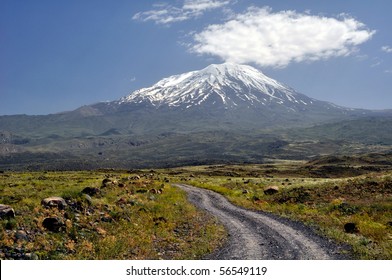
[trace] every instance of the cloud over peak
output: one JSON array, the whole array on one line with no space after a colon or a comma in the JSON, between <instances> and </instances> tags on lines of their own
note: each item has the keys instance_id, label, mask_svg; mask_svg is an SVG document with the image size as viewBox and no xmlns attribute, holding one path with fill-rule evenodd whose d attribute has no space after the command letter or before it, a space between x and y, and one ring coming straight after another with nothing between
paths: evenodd
<instances>
[{"instance_id":1,"label":"cloud over peak","mask_svg":"<svg viewBox=\"0 0 392 280\"><path fill-rule=\"evenodd\" d=\"M269 7L249 7L245 13L235 15L232 19L222 24L214 24L209 26L202 31L193 35L193 43L189 51L196 53L216 56L225 61L240 63L253 63L261 66L284 67L292 62L313 61L325 59L333 57L350 55L357 50L357 46L369 40L375 32L366 28L364 24L351 17L344 15L338 18L298 13L294 11L282 11L274 13Z\"/></svg>"}]
</instances>

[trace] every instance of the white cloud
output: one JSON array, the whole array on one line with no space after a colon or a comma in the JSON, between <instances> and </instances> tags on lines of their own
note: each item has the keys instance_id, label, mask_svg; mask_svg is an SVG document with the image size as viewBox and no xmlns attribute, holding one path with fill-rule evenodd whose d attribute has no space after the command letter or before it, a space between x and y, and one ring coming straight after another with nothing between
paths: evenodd
<instances>
[{"instance_id":1,"label":"white cloud","mask_svg":"<svg viewBox=\"0 0 392 280\"><path fill-rule=\"evenodd\" d=\"M312 61L330 58L336 56L346 56L356 52L357 46L369 40L375 32L367 29L364 24L346 15L336 18L298 13L294 11L284 11L273 13L269 7L260 8L250 7L245 13L237 15L226 23L210 25L201 32L193 35L193 45L190 49L191 52L216 56L225 61L240 63L254 63L261 66L286 67L290 62Z\"/></svg>"},{"instance_id":2,"label":"white cloud","mask_svg":"<svg viewBox=\"0 0 392 280\"><path fill-rule=\"evenodd\" d=\"M198 17L202 15L206 12L215 9L223 7L231 3L232 0L184 0L184 1L181 7L176 7L168 4L164 4L156 5L155 9L135 14L132 19L139 20L144 22L149 21L153 21L157 24L169 24L183 21Z\"/></svg>"},{"instance_id":3,"label":"white cloud","mask_svg":"<svg viewBox=\"0 0 392 280\"><path fill-rule=\"evenodd\" d=\"M185 0L184 2L183 9L195 12L201 12L205 11L219 8L227 5L230 4L231 0L225 0L227 1L221 0L214 0L216 1L210 0Z\"/></svg>"},{"instance_id":4,"label":"white cloud","mask_svg":"<svg viewBox=\"0 0 392 280\"><path fill-rule=\"evenodd\" d=\"M381 50L384 52L388 53L392 53L392 47L390 46L382 46Z\"/></svg>"}]
</instances>

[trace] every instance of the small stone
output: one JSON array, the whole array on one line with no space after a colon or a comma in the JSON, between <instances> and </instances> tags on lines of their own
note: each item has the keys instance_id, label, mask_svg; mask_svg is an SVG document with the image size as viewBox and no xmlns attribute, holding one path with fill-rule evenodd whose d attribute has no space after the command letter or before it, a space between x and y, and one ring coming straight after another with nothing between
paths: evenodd
<instances>
[{"instance_id":1,"label":"small stone","mask_svg":"<svg viewBox=\"0 0 392 280\"><path fill-rule=\"evenodd\" d=\"M64 208L68 205L67 204L63 198L59 197L48 197L50 198L46 198L41 201L41 205L47 208L51 208L56 207L61 210L66 209Z\"/></svg>"},{"instance_id":2,"label":"small stone","mask_svg":"<svg viewBox=\"0 0 392 280\"><path fill-rule=\"evenodd\" d=\"M111 179L107 178L106 178L102 181L102 185L103 184L111 183Z\"/></svg>"},{"instance_id":3,"label":"small stone","mask_svg":"<svg viewBox=\"0 0 392 280\"><path fill-rule=\"evenodd\" d=\"M102 187L107 187L112 184L112 180L108 178L105 178L102 182Z\"/></svg>"},{"instance_id":4,"label":"small stone","mask_svg":"<svg viewBox=\"0 0 392 280\"><path fill-rule=\"evenodd\" d=\"M139 180L142 178L140 176L136 175L135 176L128 178L131 180Z\"/></svg>"},{"instance_id":5,"label":"small stone","mask_svg":"<svg viewBox=\"0 0 392 280\"><path fill-rule=\"evenodd\" d=\"M26 253L25 256L26 259L29 260L39 260L39 258L37 254L33 253Z\"/></svg>"},{"instance_id":6,"label":"small stone","mask_svg":"<svg viewBox=\"0 0 392 280\"><path fill-rule=\"evenodd\" d=\"M9 218L13 218L15 217L15 213L14 209L10 206L8 205L0 204L0 219L4 219L4 218L8 219Z\"/></svg>"},{"instance_id":7,"label":"small stone","mask_svg":"<svg viewBox=\"0 0 392 280\"><path fill-rule=\"evenodd\" d=\"M106 222L111 223L113 220L111 216L107 214L105 214L102 218L101 216L101 221L104 222Z\"/></svg>"},{"instance_id":8,"label":"small stone","mask_svg":"<svg viewBox=\"0 0 392 280\"><path fill-rule=\"evenodd\" d=\"M15 238L16 240L25 241L29 241L29 240L28 236L26 232L22 230L18 230L15 234Z\"/></svg>"}]
</instances>

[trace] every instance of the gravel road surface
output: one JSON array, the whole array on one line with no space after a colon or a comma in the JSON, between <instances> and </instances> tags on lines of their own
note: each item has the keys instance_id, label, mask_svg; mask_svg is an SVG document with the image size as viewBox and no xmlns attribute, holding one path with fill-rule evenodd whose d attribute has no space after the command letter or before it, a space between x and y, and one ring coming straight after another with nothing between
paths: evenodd
<instances>
[{"instance_id":1,"label":"gravel road surface","mask_svg":"<svg viewBox=\"0 0 392 280\"><path fill-rule=\"evenodd\" d=\"M338 253L341 248L329 240L319 236L311 229L300 223L281 218L268 213L243 209L230 203L226 198L219 194L211 191L183 184L177 184L175 185L186 192L191 203L217 217L228 231L228 239L223 247L205 258L210 259L221 259L234 260L238 259L249 260L266 259L270 260L281 259L287 260L302 259L308 260L313 259L317 260L328 259L342 259L346 257Z\"/></svg>"}]
</instances>

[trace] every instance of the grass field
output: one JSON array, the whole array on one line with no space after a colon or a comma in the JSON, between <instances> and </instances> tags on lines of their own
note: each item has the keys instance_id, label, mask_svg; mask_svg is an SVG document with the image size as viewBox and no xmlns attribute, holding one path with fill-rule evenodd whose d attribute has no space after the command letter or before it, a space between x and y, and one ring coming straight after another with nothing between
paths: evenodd
<instances>
[{"instance_id":1,"label":"grass field","mask_svg":"<svg viewBox=\"0 0 392 280\"><path fill-rule=\"evenodd\" d=\"M0 259L199 259L211 252L225 241L225 230L215 219L197 210L187 202L185 194L170 184L180 182L214 190L224 195L235 204L248 208L270 212L308 224L321 234L340 243L348 244L347 249L354 259L392 259L392 172L387 170L373 171L362 166L343 169L336 168L309 168L308 163L297 161L278 161L260 165L228 165L185 167L161 170L57 172L5 172L0 174L0 203L13 206L16 217L0 220ZM53 196L62 197L67 203L66 208L46 207L41 204L42 199ZM56 218L60 226L54 231L45 227L45 218ZM271 186L279 189L275 194L266 194L264 189ZM329 170L328 176L320 177L320 170ZM86 195L85 187L97 191ZM345 229L346 223L352 223L353 229Z\"/></svg>"},{"instance_id":2,"label":"grass field","mask_svg":"<svg viewBox=\"0 0 392 280\"><path fill-rule=\"evenodd\" d=\"M178 180L185 181L192 185L213 190L224 195L233 203L246 208L271 212L294 220L301 221L313 227L321 234L337 242L350 245L350 252L355 259L392 259L392 172L370 172L364 175L349 177L324 178L303 176L303 169L298 167L303 165L299 162L280 162L277 164L263 165L214 166L181 168L174 173ZM271 195L265 194L264 190L271 186L278 187L280 191ZM354 228L347 231L344 226L349 223L354 224Z\"/></svg>"},{"instance_id":3,"label":"grass field","mask_svg":"<svg viewBox=\"0 0 392 280\"><path fill-rule=\"evenodd\" d=\"M0 174L0 186L1 196L0 203L12 206L16 213L15 218L1 220L0 235L0 259L143 259L198 259L215 249L224 239L224 229L212 218L198 211L186 201L186 196L154 173L131 174L118 172L113 173L103 172L49 172L32 173L8 173ZM56 207L47 208L41 205L41 200L53 196L64 198L68 205L63 210ZM44 218L57 217L61 227L54 232L44 228ZM99 189L99 193L90 196L81 192L87 187Z\"/></svg>"}]
</instances>

